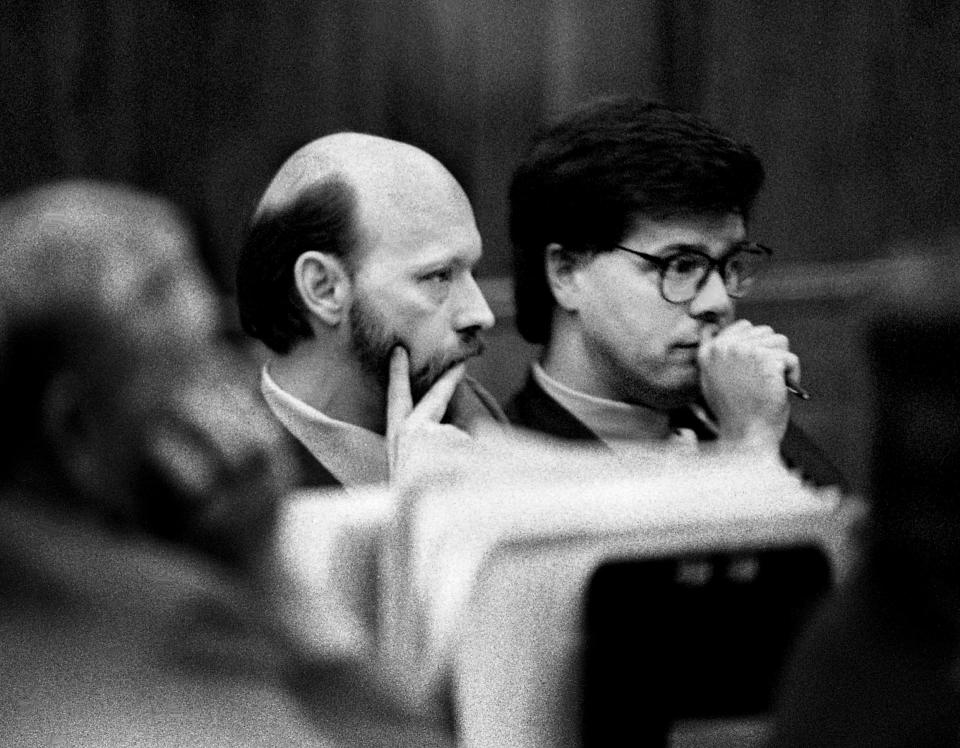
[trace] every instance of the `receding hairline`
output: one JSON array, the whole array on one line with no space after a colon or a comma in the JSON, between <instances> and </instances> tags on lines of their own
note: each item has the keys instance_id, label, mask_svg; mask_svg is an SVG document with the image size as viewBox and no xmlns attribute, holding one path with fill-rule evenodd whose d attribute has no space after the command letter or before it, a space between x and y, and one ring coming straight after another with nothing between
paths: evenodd
<instances>
[{"instance_id":1,"label":"receding hairline","mask_svg":"<svg viewBox=\"0 0 960 748\"><path fill-rule=\"evenodd\" d=\"M370 134L351 132L342 132L321 137L305 145L293 153L281 166L266 189L254 213L254 220L267 213L279 212L292 205L306 190L328 181L340 180L360 196L371 188L378 189L394 180L410 179L419 176L427 175L445 180L462 190L450 172L435 157L413 145Z\"/></svg>"}]
</instances>

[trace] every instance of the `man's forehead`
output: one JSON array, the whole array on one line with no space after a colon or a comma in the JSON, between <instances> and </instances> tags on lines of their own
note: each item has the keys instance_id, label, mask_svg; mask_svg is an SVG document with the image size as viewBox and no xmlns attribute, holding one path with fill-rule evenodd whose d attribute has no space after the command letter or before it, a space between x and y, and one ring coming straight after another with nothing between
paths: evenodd
<instances>
[{"instance_id":1,"label":"man's forehead","mask_svg":"<svg viewBox=\"0 0 960 748\"><path fill-rule=\"evenodd\" d=\"M662 246L689 245L706 249L724 250L730 244L741 241L746 237L746 228L742 217L734 212L724 214L708 214L674 217L662 219L651 219L641 218L636 221L625 237L630 244L639 243Z\"/></svg>"}]
</instances>

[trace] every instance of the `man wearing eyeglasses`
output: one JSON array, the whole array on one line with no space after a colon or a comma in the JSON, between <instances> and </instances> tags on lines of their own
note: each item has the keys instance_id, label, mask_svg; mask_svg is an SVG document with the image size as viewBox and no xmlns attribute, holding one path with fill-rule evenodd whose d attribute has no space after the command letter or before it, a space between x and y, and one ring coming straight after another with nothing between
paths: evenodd
<instances>
[{"instance_id":1,"label":"man wearing eyeglasses","mask_svg":"<svg viewBox=\"0 0 960 748\"><path fill-rule=\"evenodd\" d=\"M801 395L800 364L786 337L766 326L735 319L735 300L749 292L772 251L746 238L750 210L764 179L762 164L748 145L740 143L693 115L632 97L596 101L538 133L514 173L510 194L510 226L514 250L517 327L527 341L543 345L542 356L506 410L514 423L559 437L601 441L611 448L640 440L690 449L704 441L783 458L818 485L840 483L840 476L800 431L789 423L789 390Z\"/></svg>"}]
</instances>

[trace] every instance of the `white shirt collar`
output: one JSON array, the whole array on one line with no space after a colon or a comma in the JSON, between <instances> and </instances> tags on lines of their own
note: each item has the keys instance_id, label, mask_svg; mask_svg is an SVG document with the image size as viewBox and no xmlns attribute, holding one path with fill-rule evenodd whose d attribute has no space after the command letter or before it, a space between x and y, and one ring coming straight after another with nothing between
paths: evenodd
<instances>
[{"instance_id":1,"label":"white shirt collar","mask_svg":"<svg viewBox=\"0 0 960 748\"><path fill-rule=\"evenodd\" d=\"M270 375L266 364L261 371L261 390L270 409L286 429L302 443L323 466L347 488L388 482L389 476L386 437L358 426L333 419L282 389Z\"/></svg>"},{"instance_id":2,"label":"white shirt collar","mask_svg":"<svg viewBox=\"0 0 960 748\"><path fill-rule=\"evenodd\" d=\"M538 362L532 364L532 375L539 386L560 405L579 420L613 450L622 443L630 443L635 447L637 441L651 441L649 425L650 408L593 396L573 389L549 376ZM687 429L681 429L673 433L668 443L680 445L697 445L695 433Z\"/></svg>"}]
</instances>

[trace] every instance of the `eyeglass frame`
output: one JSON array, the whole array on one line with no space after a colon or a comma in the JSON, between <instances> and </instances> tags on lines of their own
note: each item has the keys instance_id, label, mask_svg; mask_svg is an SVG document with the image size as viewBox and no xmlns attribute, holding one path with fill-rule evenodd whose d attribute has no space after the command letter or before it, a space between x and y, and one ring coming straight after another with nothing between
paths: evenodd
<instances>
[{"instance_id":1,"label":"eyeglass frame","mask_svg":"<svg viewBox=\"0 0 960 748\"><path fill-rule=\"evenodd\" d=\"M704 251L692 248L678 250L666 256L653 255L617 244L612 245L612 249L618 249L640 257L648 261L657 268L659 279L659 290L662 298L669 303L678 304L687 303L696 297L705 284L710 275L714 270L718 271L727 294L731 298L740 299L747 295L748 290L738 294L733 294L727 289L726 270L727 261L738 253L748 249L758 249L763 252L765 261L769 261L774 252L772 248L754 241L741 242L717 259L713 257ZM693 295L688 298L677 301L667 298L664 289L665 274L669 263L676 257L682 255L697 255L707 260L707 271L695 287Z\"/></svg>"}]
</instances>

